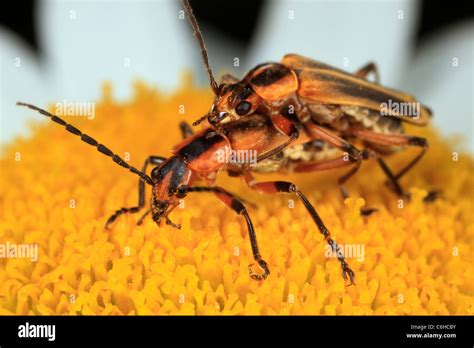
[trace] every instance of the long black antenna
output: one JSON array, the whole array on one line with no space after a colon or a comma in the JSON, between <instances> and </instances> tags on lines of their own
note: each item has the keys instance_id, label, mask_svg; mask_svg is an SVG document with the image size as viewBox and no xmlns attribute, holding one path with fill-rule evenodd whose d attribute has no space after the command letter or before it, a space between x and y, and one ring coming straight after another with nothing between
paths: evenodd
<instances>
[{"instance_id":1,"label":"long black antenna","mask_svg":"<svg viewBox=\"0 0 474 348\"><path fill-rule=\"evenodd\" d=\"M57 116L52 114L45 110L33 105L21 102L17 102L17 105L26 107L36 111L43 115L47 116L53 121L65 127L66 130L75 135L80 136L81 140L92 146L96 147L98 151L107 156L112 158L113 161L119 165L129 170L133 173L139 176L142 180L148 184L153 186L154 184L153 180L146 174L132 166L128 164L121 158L105 146L97 141L93 138L88 135L83 133L78 129Z\"/></svg>"},{"instance_id":2,"label":"long black antenna","mask_svg":"<svg viewBox=\"0 0 474 348\"><path fill-rule=\"evenodd\" d=\"M198 23L193 13L192 7L190 5L188 0L182 0L182 4L193 29L194 36L195 36L200 46L202 59L208 74L211 87L215 95L219 95L219 90L218 85L215 80L212 73L209 62L207 52Z\"/></svg>"}]
</instances>

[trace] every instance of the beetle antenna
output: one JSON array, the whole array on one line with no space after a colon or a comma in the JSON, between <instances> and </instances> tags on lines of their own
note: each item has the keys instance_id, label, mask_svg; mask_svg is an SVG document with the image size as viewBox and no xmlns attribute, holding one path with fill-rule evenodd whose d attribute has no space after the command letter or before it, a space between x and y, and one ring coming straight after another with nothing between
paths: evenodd
<instances>
[{"instance_id":1,"label":"beetle antenna","mask_svg":"<svg viewBox=\"0 0 474 348\"><path fill-rule=\"evenodd\" d=\"M92 146L96 147L98 151L107 156L112 158L113 161L119 165L129 170L133 173L139 176L142 180L148 184L153 186L154 184L153 180L146 174L132 166L128 164L121 158L105 146L97 141L95 139L84 133L83 133L78 129L57 116L52 114L45 110L33 105L21 102L17 102L16 105L26 107L36 111L45 116L49 117L52 121L64 126L66 130L75 135L80 136L81 140Z\"/></svg>"},{"instance_id":2,"label":"beetle antenna","mask_svg":"<svg viewBox=\"0 0 474 348\"><path fill-rule=\"evenodd\" d=\"M201 32L197 21L194 15L192 8L189 3L189 0L182 0L182 4L191 25L193 29L194 36L195 36L199 44L201 51L201 56L207 72L209 79L211 87L215 95L218 96L219 94L219 89L217 84L213 76L210 66L207 52Z\"/></svg>"}]
</instances>

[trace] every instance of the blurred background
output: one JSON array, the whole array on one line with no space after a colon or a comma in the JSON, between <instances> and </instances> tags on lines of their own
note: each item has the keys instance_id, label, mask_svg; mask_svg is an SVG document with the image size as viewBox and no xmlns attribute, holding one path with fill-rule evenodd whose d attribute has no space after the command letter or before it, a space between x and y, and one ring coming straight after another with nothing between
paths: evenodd
<instances>
[{"instance_id":1,"label":"blurred background","mask_svg":"<svg viewBox=\"0 0 474 348\"><path fill-rule=\"evenodd\" d=\"M389 1L369 0L336 1L318 0L260 0L244 1L190 0L202 29L215 75L230 73L238 77L257 64L267 61L279 61L285 53L298 53L352 72L369 61L377 62L383 85L409 92L434 110L434 123L445 135L464 136L464 149L474 153L474 87L474 15L470 1L447 2L400 0ZM116 98L125 100L131 96L133 81L140 79L167 92L178 88L183 70L191 69L199 84L206 85L207 79L191 29L177 0L80 0L29 0L8 3L2 0L0 7L0 144L27 133L28 119L38 119L37 114L15 107L16 100L27 101L44 107L56 101L91 102L100 97L102 82L111 80Z\"/></svg>"}]
</instances>

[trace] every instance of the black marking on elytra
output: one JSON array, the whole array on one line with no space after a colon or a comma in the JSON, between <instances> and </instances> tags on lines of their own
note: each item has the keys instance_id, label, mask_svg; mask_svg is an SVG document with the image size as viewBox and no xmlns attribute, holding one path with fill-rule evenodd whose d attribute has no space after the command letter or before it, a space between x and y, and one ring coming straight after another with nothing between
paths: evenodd
<instances>
[{"instance_id":1,"label":"black marking on elytra","mask_svg":"<svg viewBox=\"0 0 474 348\"><path fill-rule=\"evenodd\" d=\"M393 95L379 91L374 89L366 88L360 88L359 86L347 83L346 84L338 82L335 87L340 93L367 100L371 100L379 104L385 103L389 103L389 99L394 103L398 104L404 102L403 100L398 98Z\"/></svg>"},{"instance_id":2,"label":"black marking on elytra","mask_svg":"<svg viewBox=\"0 0 474 348\"><path fill-rule=\"evenodd\" d=\"M361 87L360 85L354 83L350 80L343 77L342 78L329 72L330 73L320 70L316 70L308 73L312 76L307 77L319 81L328 82L334 90L336 94L349 95L353 97L369 100L371 100L379 104L384 103L388 103L390 99L394 103L398 103L407 102L390 93L388 88L387 92L377 89L375 85Z\"/></svg>"}]
</instances>

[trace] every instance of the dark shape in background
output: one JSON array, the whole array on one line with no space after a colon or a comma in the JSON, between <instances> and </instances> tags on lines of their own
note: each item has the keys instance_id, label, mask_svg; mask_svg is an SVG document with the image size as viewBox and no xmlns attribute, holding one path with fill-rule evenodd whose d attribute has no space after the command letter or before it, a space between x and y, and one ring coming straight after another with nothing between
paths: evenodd
<instances>
[{"instance_id":1,"label":"dark shape in background","mask_svg":"<svg viewBox=\"0 0 474 348\"><path fill-rule=\"evenodd\" d=\"M228 1L206 0L190 0L198 21L213 28L246 46L249 44L256 28L262 11L269 1L280 1L278 0L250 0ZM422 0L421 13L416 39L417 45L432 33L450 25L474 17L474 7L470 0L456 1L457 2ZM22 0L20 1L0 1L0 25L9 29L25 40L32 50L37 54L41 55L41 47L39 47L36 19L34 15L39 0Z\"/></svg>"},{"instance_id":2,"label":"dark shape in background","mask_svg":"<svg viewBox=\"0 0 474 348\"><path fill-rule=\"evenodd\" d=\"M24 0L20 1L0 1L0 26L10 30L25 40L34 51L38 53L39 49L38 44L38 40L36 28L36 22L33 14L35 14L37 2L36 0Z\"/></svg>"}]
</instances>

